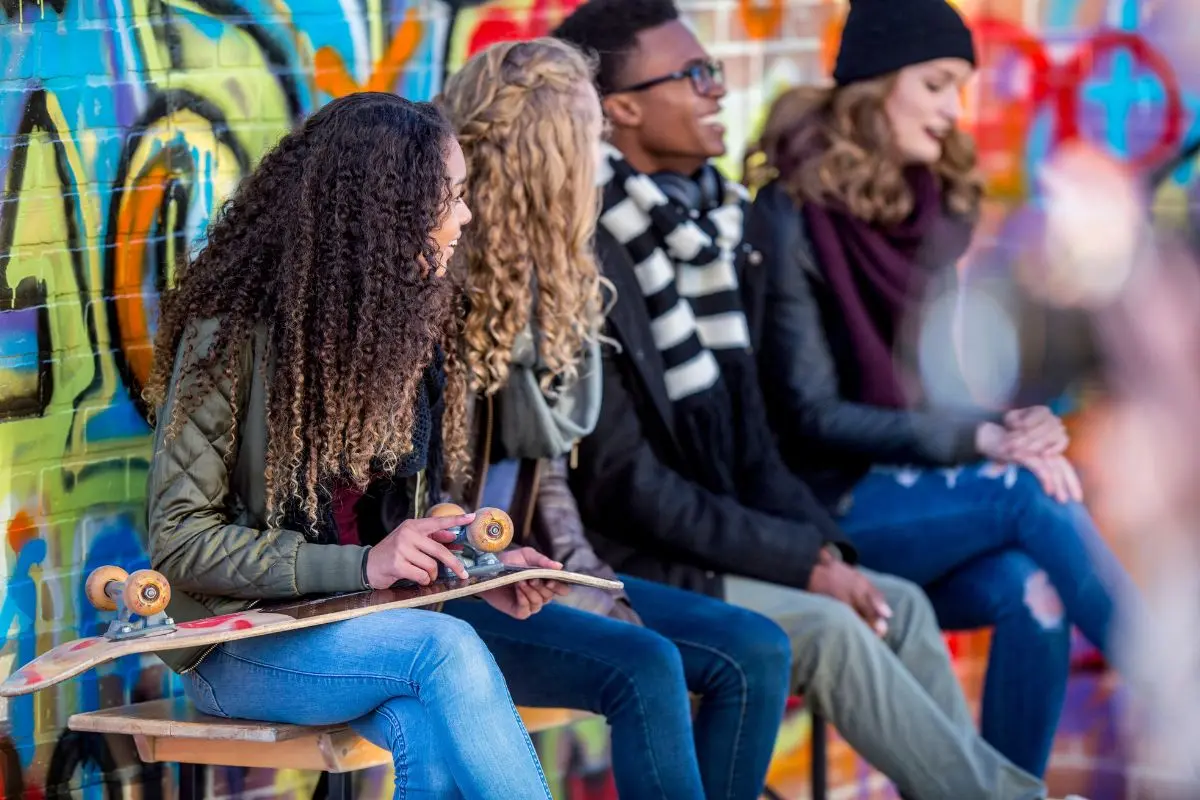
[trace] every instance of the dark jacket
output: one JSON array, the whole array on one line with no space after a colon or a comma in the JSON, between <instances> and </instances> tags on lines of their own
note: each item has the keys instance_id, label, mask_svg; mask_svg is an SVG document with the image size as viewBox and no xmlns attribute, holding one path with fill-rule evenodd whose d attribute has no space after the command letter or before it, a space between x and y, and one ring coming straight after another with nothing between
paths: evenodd
<instances>
[{"instance_id":1,"label":"dark jacket","mask_svg":"<svg viewBox=\"0 0 1200 800\"><path fill-rule=\"evenodd\" d=\"M874 463L950 465L979 458L974 444L975 430L982 420L998 420L1000 416L977 409L899 410L861 404L844 399L839 388L849 383L855 366L848 333L830 289L817 264L798 208L777 181L759 190L746 221L746 239L765 254L759 266L744 277L742 289L769 417L790 467L809 482L829 506L844 506L844 494Z\"/></svg>"},{"instance_id":2,"label":"dark jacket","mask_svg":"<svg viewBox=\"0 0 1200 800\"><path fill-rule=\"evenodd\" d=\"M848 560L854 561L854 550L808 488L789 472L770 440L763 409L758 420L742 420L750 431L756 425L768 436L753 462L739 465L755 488L752 497L740 498L714 494L689 477L691 472L677 440L672 404L666 393L663 362L653 340L648 315L628 252L602 228L597 234L597 250L604 275L613 283L617 297L607 319L606 332L619 346L603 348L604 392L600 417L594 433L581 443L577 469L571 473L571 486L598 554L619 571L720 596L724 572L804 589L823 545L837 543ZM745 246L738 253L739 270L755 258Z\"/></svg>"}]
</instances>

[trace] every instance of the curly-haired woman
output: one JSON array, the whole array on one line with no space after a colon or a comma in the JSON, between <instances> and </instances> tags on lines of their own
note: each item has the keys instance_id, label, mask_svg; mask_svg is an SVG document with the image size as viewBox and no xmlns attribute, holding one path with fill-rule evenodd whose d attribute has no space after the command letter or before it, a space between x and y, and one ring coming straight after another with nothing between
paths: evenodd
<instances>
[{"instance_id":1,"label":"curly-haired woman","mask_svg":"<svg viewBox=\"0 0 1200 800\"><path fill-rule=\"evenodd\" d=\"M747 289L765 393L784 454L835 509L864 566L912 580L926 587L944 628L993 628L982 713L982 733L1000 752L1032 774L1043 775L1065 695L1072 623L1111 658L1114 622L1121 600L1137 601L1133 587L1081 504L1077 474L1064 456L1068 439L1062 421L1043 407L992 413L911 397L921 369L949 367L948 344L935 364L915 365L909 342L910 326L922 325L921 338L951 342L949 329L934 333L938 315L925 313L924 299L953 282L955 265L969 243L982 194L971 139L957 127L962 87L974 71L972 35L956 11L943 0L853 0L846 22L831 90L798 89L778 101L762 147L779 179L760 190L747 228L768 253Z\"/></svg>"},{"instance_id":2,"label":"curly-haired woman","mask_svg":"<svg viewBox=\"0 0 1200 800\"><path fill-rule=\"evenodd\" d=\"M475 56L446 83L442 100L471 166L468 198L477 217L453 264L469 289L463 353L474 394L475 470L465 495L509 508L522 535L573 570L612 577L611 567L599 560L588 543L567 479L571 449L594 425L601 402L600 331L603 320L602 282L592 247L600 201L596 181L603 117L590 63L570 45L552 38L496 45ZM618 596L575 588L530 620L519 623L480 603L447 603L446 612L471 622L494 654L521 705L584 708L604 715L612 727L614 771L621 798L757 798L761 791L788 693L790 649L785 633L768 619L699 594L624 576L625 591ZM701 696L694 727L688 689Z\"/></svg>"},{"instance_id":3,"label":"curly-haired woman","mask_svg":"<svg viewBox=\"0 0 1200 800\"><path fill-rule=\"evenodd\" d=\"M280 598L387 587L402 579L428 584L440 562L463 571L445 545L447 528L473 517L422 518L430 487L465 465L464 386L455 351L455 291L444 270L470 214L462 198L467 168L449 125L435 108L386 94L362 93L329 102L269 152L222 210L196 259L182 266L175 289L165 292L148 399L159 410L149 482L150 560L175 586L169 612L179 622L206 618ZM462 796L503 799L550 796L535 754L492 655L468 624L429 610L396 610L298 631L159 655L184 678L185 691L201 711L214 715L301 724L348 723L394 756L397 798ZM332 501L345 492L365 492L402 511L399 524L370 548L341 542ZM499 608L515 608L514 592L488 596Z\"/></svg>"}]
</instances>

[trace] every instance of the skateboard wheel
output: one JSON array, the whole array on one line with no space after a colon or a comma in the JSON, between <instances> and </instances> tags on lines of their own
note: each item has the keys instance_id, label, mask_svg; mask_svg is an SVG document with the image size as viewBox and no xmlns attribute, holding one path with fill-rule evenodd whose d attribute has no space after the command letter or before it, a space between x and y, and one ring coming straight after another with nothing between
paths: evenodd
<instances>
[{"instance_id":1,"label":"skateboard wheel","mask_svg":"<svg viewBox=\"0 0 1200 800\"><path fill-rule=\"evenodd\" d=\"M486 507L478 510L475 518L467 527L467 541L470 546L479 551L491 553L502 551L511 543L514 533L513 522L507 513L497 508Z\"/></svg>"},{"instance_id":2,"label":"skateboard wheel","mask_svg":"<svg viewBox=\"0 0 1200 800\"><path fill-rule=\"evenodd\" d=\"M428 513L430 517L442 517L459 516L466 513L462 507L453 503L439 503L430 508Z\"/></svg>"},{"instance_id":3,"label":"skateboard wheel","mask_svg":"<svg viewBox=\"0 0 1200 800\"><path fill-rule=\"evenodd\" d=\"M112 611L117 609L117 601L106 593L106 587L111 582L123 583L128 577L127 571L119 567L110 565L96 568L90 574L85 584L85 594L88 600L97 610Z\"/></svg>"},{"instance_id":4,"label":"skateboard wheel","mask_svg":"<svg viewBox=\"0 0 1200 800\"><path fill-rule=\"evenodd\" d=\"M126 607L131 612L143 617L148 617L163 611L169 603L171 591L165 576L155 571L146 569L137 571L128 577L124 584L123 599Z\"/></svg>"}]
</instances>

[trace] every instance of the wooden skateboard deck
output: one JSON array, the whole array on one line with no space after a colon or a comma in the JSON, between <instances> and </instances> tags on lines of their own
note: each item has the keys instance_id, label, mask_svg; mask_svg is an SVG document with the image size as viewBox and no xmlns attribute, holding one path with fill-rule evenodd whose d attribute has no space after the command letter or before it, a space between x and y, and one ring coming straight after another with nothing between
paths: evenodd
<instances>
[{"instance_id":1,"label":"wooden skateboard deck","mask_svg":"<svg viewBox=\"0 0 1200 800\"><path fill-rule=\"evenodd\" d=\"M427 586L407 586L381 590L369 590L314 599L300 599L168 626L163 630L147 627L144 634L132 633L118 639L105 635L80 639L58 645L17 670L0 685L0 696L6 697L31 693L54 685L104 663L129 655L203 646L332 623L386 610L428 606L528 580L541 579L611 590L623 588L620 582L555 569L505 567L496 573L436 582Z\"/></svg>"}]
</instances>

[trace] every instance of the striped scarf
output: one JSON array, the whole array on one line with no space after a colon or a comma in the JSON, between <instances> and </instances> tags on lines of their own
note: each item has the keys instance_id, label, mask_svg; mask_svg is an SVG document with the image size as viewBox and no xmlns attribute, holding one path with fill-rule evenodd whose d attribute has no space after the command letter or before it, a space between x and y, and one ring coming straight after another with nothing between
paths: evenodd
<instances>
[{"instance_id":1,"label":"striped scarf","mask_svg":"<svg viewBox=\"0 0 1200 800\"><path fill-rule=\"evenodd\" d=\"M635 274L649 310L654 341L664 360L666 390L673 403L714 387L721 375L713 350L746 350L751 344L738 290L734 251L743 236L743 216L748 199L743 187L726 180L723 203L710 213L689 215L687 211L671 201L650 177L634 170L615 148L607 146L599 180L604 186L600 225L628 250L635 265Z\"/></svg>"}]
</instances>

